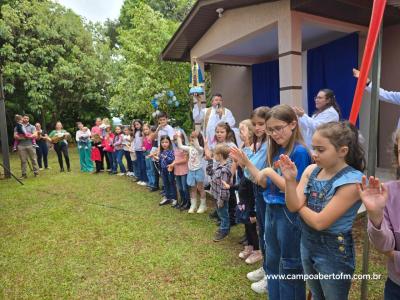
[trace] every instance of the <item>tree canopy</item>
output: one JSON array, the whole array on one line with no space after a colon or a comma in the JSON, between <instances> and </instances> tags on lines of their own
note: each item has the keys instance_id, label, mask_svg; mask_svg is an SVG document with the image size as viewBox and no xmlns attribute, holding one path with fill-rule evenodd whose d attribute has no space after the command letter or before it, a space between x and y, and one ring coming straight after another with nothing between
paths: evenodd
<instances>
[{"instance_id":1,"label":"tree canopy","mask_svg":"<svg viewBox=\"0 0 400 300\"><path fill-rule=\"evenodd\" d=\"M149 120L153 109L150 102L156 94L165 90L173 90L181 105L174 110L174 117L179 125L187 128L191 127L190 114L187 104L189 100L188 91L190 68L189 64L181 64L161 61L160 54L170 38L177 28L178 23L163 17L161 13L154 11L147 3L140 2L130 8L129 13L132 17L130 21L130 28L118 27L118 39L120 59L120 73L117 77L116 84L110 107L127 118L138 117Z\"/></svg>"},{"instance_id":2,"label":"tree canopy","mask_svg":"<svg viewBox=\"0 0 400 300\"><path fill-rule=\"evenodd\" d=\"M2 70L5 84L6 104L9 122L12 122L12 116L16 113L27 113L32 115L35 119L45 123L53 123L57 120L61 120L70 127L78 120L88 121L99 115L108 115L109 98L107 92L111 79L104 65L108 58L101 55L101 39L94 43L94 38L89 26L85 26L81 18L72 11L50 1L37 1L21 0L1 5L0 32L0 66Z\"/></svg>"},{"instance_id":3,"label":"tree canopy","mask_svg":"<svg viewBox=\"0 0 400 300\"><path fill-rule=\"evenodd\" d=\"M52 126L57 120L61 120L67 129L72 129L78 120L91 124L96 117L123 116L126 122L138 117L151 122L154 109L151 104L154 95L163 91L173 90L180 105L174 108L173 116L179 125L187 129L191 128L188 91L190 68L189 64L181 64L161 61L160 54L167 43L194 2L193 0L168 0L164 1L146 0L125 0L119 20L107 20L104 24L87 22L71 10L50 0L19 0L15 1L3 0L0 5L0 67L4 77L8 128L13 128L13 115L17 113L30 114L34 120L42 122L44 126Z\"/></svg>"}]
</instances>

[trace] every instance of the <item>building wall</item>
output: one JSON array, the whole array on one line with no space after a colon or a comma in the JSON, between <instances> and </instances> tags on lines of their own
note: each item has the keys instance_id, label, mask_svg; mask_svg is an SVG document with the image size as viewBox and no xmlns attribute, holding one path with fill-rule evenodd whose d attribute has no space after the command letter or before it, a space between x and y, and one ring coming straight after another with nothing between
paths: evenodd
<instances>
[{"instance_id":1,"label":"building wall","mask_svg":"<svg viewBox=\"0 0 400 300\"><path fill-rule=\"evenodd\" d=\"M396 91L400 91L400 64L399 60L400 46L400 25L396 25L385 28L383 34L382 62L381 69L381 87L387 90ZM379 141L378 139L379 154L378 161L380 167L388 168L392 167L392 147L393 143L392 138L392 134L396 129L400 115L400 106L380 101Z\"/></svg>"},{"instance_id":2,"label":"building wall","mask_svg":"<svg viewBox=\"0 0 400 300\"><path fill-rule=\"evenodd\" d=\"M251 67L228 66L222 65L211 65L211 93L221 93L223 96L224 106L231 110L236 120L236 127L238 127L240 121L249 118L252 111L253 96L252 95L252 76Z\"/></svg>"}]
</instances>

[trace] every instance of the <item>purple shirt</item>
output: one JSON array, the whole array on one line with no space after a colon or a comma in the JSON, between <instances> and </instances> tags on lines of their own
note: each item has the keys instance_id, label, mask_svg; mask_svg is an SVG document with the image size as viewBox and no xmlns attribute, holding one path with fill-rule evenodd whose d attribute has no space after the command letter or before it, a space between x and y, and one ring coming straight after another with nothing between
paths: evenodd
<instances>
[{"instance_id":1,"label":"purple shirt","mask_svg":"<svg viewBox=\"0 0 400 300\"><path fill-rule=\"evenodd\" d=\"M378 251L384 252L393 251L394 249L394 259L388 259L388 275L390 279L398 285L400 285L400 199L398 195L400 194L400 181L392 181L384 184L386 185L388 192L388 200L384 212L384 218L379 229L374 226L370 220L368 220L368 233L371 241Z\"/></svg>"}]
</instances>

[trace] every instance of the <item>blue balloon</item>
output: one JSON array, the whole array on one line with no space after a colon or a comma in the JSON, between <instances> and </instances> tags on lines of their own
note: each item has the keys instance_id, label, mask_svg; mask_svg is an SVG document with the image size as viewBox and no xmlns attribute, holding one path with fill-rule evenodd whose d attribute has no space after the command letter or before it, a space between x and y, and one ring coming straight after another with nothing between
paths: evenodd
<instances>
[{"instance_id":1,"label":"blue balloon","mask_svg":"<svg viewBox=\"0 0 400 300\"><path fill-rule=\"evenodd\" d=\"M174 92L172 91L168 91L167 94L169 98L170 96L170 98L174 96Z\"/></svg>"},{"instance_id":2,"label":"blue balloon","mask_svg":"<svg viewBox=\"0 0 400 300\"><path fill-rule=\"evenodd\" d=\"M197 87L192 87L189 92L190 95L197 94L201 95L204 94L204 91L202 87L196 86Z\"/></svg>"},{"instance_id":3,"label":"blue balloon","mask_svg":"<svg viewBox=\"0 0 400 300\"><path fill-rule=\"evenodd\" d=\"M180 104L179 101L176 101L175 104L176 107L179 107Z\"/></svg>"}]
</instances>

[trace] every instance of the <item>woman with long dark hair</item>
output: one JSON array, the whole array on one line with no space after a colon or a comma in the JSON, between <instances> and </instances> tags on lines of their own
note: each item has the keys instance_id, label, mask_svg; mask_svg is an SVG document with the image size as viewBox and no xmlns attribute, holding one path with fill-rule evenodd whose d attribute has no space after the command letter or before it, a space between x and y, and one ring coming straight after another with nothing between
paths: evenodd
<instances>
[{"instance_id":1,"label":"woman with long dark hair","mask_svg":"<svg viewBox=\"0 0 400 300\"><path fill-rule=\"evenodd\" d=\"M40 123L36 123L35 125L36 129L36 143L38 147L36 149L37 159L39 167L40 170L45 169L49 169L48 162L48 142L50 142L51 141L46 131L42 128Z\"/></svg>"}]
</instances>

